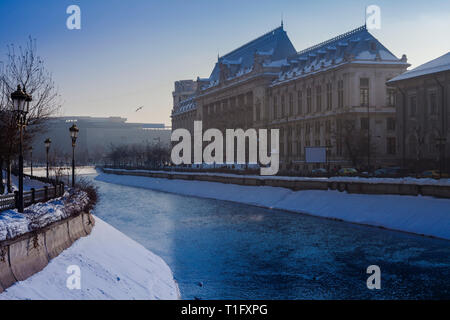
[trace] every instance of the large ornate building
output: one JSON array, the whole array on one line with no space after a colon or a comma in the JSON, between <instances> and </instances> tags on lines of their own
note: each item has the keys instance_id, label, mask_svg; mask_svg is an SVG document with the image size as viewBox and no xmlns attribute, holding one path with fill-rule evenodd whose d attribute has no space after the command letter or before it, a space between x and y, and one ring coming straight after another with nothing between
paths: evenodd
<instances>
[{"instance_id":1,"label":"large ornate building","mask_svg":"<svg viewBox=\"0 0 450 320\"><path fill-rule=\"evenodd\" d=\"M203 120L203 129L216 128L223 130L227 128L280 128L280 168L303 171L312 169L312 165L305 163L304 148L310 146L328 147L329 163L334 166L343 165L364 166L369 161L372 166L395 162L397 150L395 111L395 89L386 86L386 81L405 71L408 66L405 55L400 60L370 34L365 26L361 27L299 52L295 50L284 29L280 27L219 58L209 78L197 78L196 87L185 100L174 103L172 114L172 129L185 128L193 132L193 120Z\"/></svg>"}]
</instances>

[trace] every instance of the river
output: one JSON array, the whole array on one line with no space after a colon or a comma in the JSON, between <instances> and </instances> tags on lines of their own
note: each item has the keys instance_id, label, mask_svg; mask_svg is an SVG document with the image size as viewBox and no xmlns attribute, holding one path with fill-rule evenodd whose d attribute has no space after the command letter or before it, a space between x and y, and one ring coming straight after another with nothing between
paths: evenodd
<instances>
[{"instance_id":1,"label":"river","mask_svg":"<svg viewBox=\"0 0 450 320\"><path fill-rule=\"evenodd\" d=\"M450 298L450 242L446 241L299 214L267 209L224 201L197 198L107 183L94 180L99 189L100 199L94 213L101 218L161 257L168 263L180 288L182 299L437 299ZM381 290L369 290L365 284L369 275L365 272L369 265L378 265L381 270Z\"/></svg>"}]
</instances>

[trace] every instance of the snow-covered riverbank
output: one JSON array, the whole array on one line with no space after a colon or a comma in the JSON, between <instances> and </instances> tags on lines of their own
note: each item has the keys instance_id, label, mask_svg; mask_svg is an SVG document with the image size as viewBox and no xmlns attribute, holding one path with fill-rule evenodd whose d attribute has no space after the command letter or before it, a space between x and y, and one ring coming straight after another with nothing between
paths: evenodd
<instances>
[{"instance_id":1,"label":"snow-covered riverbank","mask_svg":"<svg viewBox=\"0 0 450 320\"><path fill-rule=\"evenodd\" d=\"M90 236L80 239L50 262L45 269L24 281L15 284L0 295L0 299L179 299L179 290L169 267L162 259L146 249L141 245L123 234L99 218L95 216L96 224ZM67 271L69 266L79 266L81 274L81 289L68 289L65 283L70 275Z\"/></svg>"},{"instance_id":2,"label":"snow-covered riverbank","mask_svg":"<svg viewBox=\"0 0 450 320\"><path fill-rule=\"evenodd\" d=\"M310 190L304 191L293 191L289 189L263 186L256 187L200 181L174 180L122 175L100 174L96 179L101 181L186 195L232 201L271 208L303 213L329 218L339 219L350 222L388 228L390 229L450 239L450 200L418 196L374 195L350 194L333 191Z\"/></svg>"}]
</instances>

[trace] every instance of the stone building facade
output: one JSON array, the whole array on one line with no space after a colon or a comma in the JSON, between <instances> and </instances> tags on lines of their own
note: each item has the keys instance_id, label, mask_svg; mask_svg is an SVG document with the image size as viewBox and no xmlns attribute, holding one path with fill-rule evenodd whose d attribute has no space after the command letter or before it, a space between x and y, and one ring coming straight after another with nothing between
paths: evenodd
<instances>
[{"instance_id":1,"label":"stone building facade","mask_svg":"<svg viewBox=\"0 0 450 320\"><path fill-rule=\"evenodd\" d=\"M449 99L450 93L450 51L442 56L417 67L390 80L387 84L397 88L397 134L399 138L399 156L403 165L419 172L435 168L441 168L444 172L450 170L450 103Z\"/></svg>"},{"instance_id":2,"label":"stone building facade","mask_svg":"<svg viewBox=\"0 0 450 320\"><path fill-rule=\"evenodd\" d=\"M408 66L405 55L400 60L396 57L368 32L365 26L356 29L297 53L282 26L218 59L211 76L206 79L198 78L196 92L172 110L172 128L187 128L192 132L194 120L203 120L203 129L216 128L223 130L227 128L280 128L280 168L301 171L311 170L313 166L305 163L304 148L310 146L327 146L329 163L333 166L365 166L370 158L370 166L393 164L397 155L395 89L386 86L386 81L405 71Z\"/></svg>"}]
</instances>

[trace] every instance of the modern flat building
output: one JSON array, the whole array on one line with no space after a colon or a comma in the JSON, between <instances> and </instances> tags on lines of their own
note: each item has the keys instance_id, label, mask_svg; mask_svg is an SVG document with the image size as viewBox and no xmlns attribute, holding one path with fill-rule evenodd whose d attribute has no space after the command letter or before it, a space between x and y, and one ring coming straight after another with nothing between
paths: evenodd
<instances>
[{"instance_id":1,"label":"modern flat building","mask_svg":"<svg viewBox=\"0 0 450 320\"><path fill-rule=\"evenodd\" d=\"M396 111L397 132L399 139L399 156L403 165L418 171L437 168L448 171L450 167L450 97L450 52L391 79L387 84L397 88Z\"/></svg>"},{"instance_id":2,"label":"modern flat building","mask_svg":"<svg viewBox=\"0 0 450 320\"><path fill-rule=\"evenodd\" d=\"M72 155L71 144L71 139L69 133L69 128L74 122L80 130L76 146L76 156L79 161L83 163L101 161L109 150L110 145L120 146L118 145L149 144L151 145L159 143L169 147L171 130L163 124L128 123L126 118L116 117L101 118L97 117L61 117L51 118L47 124L47 131L34 139L33 144L33 157L37 160L45 160L45 153L44 140L49 137L52 141L51 148L51 155L60 161L70 160Z\"/></svg>"},{"instance_id":3,"label":"modern flat building","mask_svg":"<svg viewBox=\"0 0 450 320\"><path fill-rule=\"evenodd\" d=\"M193 120L202 120L204 131L208 128L228 129L243 128L275 128L280 129L280 154L281 168L302 171L312 169L312 165L305 163L304 147L313 146L329 147L328 157L332 165L375 166L394 163L397 155L395 96L395 89L386 85L386 81L404 72L409 65L405 55L399 59L385 47L363 26L301 51L297 52L282 25L277 28L219 58L209 78L197 78L196 91L187 98L175 104L172 113L172 129L185 128L193 132Z\"/></svg>"}]
</instances>

